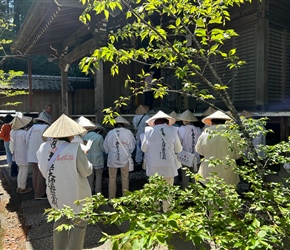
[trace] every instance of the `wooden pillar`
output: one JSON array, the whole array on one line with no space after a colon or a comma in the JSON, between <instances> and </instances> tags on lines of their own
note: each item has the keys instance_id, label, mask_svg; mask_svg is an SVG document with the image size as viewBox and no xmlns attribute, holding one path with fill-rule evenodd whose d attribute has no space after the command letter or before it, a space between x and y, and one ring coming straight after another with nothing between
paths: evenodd
<instances>
[{"instance_id":1,"label":"wooden pillar","mask_svg":"<svg viewBox=\"0 0 290 250\"><path fill-rule=\"evenodd\" d=\"M103 61L99 61L99 69L96 70L95 75L94 87L95 93L95 122L101 124L103 120L103 114L102 112L104 108L104 101L103 88L104 80L103 73L104 75L103 68Z\"/></svg>"},{"instance_id":2,"label":"wooden pillar","mask_svg":"<svg viewBox=\"0 0 290 250\"><path fill-rule=\"evenodd\" d=\"M32 93L33 95L32 90L32 65L31 58L29 58L27 59L28 69L28 74L29 90L29 112L32 112L33 110L33 104Z\"/></svg>"},{"instance_id":3,"label":"wooden pillar","mask_svg":"<svg viewBox=\"0 0 290 250\"><path fill-rule=\"evenodd\" d=\"M268 103L267 92L267 85L268 81L267 74L268 74L267 69L267 61L268 39L267 41L268 34L269 22L267 18L265 18L263 14L266 11L267 7L264 2L261 2L261 8L257 15L261 15L260 19L258 19L256 26L256 82L256 105L261 107L265 107Z\"/></svg>"},{"instance_id":4,"label":"wooden pillar","mask_svg":"<svg viewBox=\"0 0 290 250\"><path fill-rule=\"evenodd\" d=\"M61 72L61 90L62 106L62 110L61 108L63 114L69 115L68 108L68 72L69 64L65 64L62 59L60 62Z\"/></svg>"},{"instance_id":5,"label":"wooden pillar","mask_svg":"<svg viewBox=\"0 0 290 250\"><path fill-rule=\"evenodd\" d=\"M280 141L288 141L289 133L289 128L288 119L289 121L288 117L286 117L282 116L281 118L280 116Z\"/></svg>"}]
</instances>

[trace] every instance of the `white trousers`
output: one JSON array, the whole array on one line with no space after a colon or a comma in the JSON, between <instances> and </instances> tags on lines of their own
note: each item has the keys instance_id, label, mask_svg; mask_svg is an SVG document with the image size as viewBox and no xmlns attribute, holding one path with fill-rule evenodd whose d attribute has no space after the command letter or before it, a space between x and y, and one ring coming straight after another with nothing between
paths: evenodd
<instances>
[{"instance_id":1,"label":"white trousers","mask_svg":"<svg viewBox=\"0 0 290 250\"><path fill-rule=\"evenodd\" d=\"M101 169L93 169L93 171L91 175L87 177L92 191L92 194L102 193L102 180L103 168L99 168Z\"/></svg>"},{"instance_id":2,"label":"white trousers","mask_svg":"<svg viewBox=\"0 0 290 250\"><path fill-rule=\"evenodd\" d=\"M167 212L169 209L171 197L168 197L168 199L163 201L162 202L163 208L163 212ZM166 182L170 185L173 186L174 184L174 177L163 177Z\"/></svg>"},{"instance_id":3,"label":"white trousers","mask_svg":"<svg viewBox=\"0 0 290 250\"><path fill-rule=\"evenodd\" d=\"M29 169L29 165L18 165L19 169L18 168L17 183L18 188L25 189L26 187L27 178Z\"/></svg>"}]
</instances>

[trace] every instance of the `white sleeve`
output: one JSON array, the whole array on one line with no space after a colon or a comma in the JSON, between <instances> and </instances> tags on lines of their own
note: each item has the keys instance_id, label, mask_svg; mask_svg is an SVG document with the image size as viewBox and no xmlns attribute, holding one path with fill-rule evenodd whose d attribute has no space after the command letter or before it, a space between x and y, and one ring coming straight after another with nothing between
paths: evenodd
<instances>
[{"instance_id":1,"label":"white sleeve","mask_svg":"<svg viewBox=\"0 0 290 250\"><path fill-rule=\"evenodd\" d=\"M13 133L14 135L13 131L14 130L10 131L10 139L9 148L12 154L14 153L14 144Z\"/></svg>"}]
</instances>

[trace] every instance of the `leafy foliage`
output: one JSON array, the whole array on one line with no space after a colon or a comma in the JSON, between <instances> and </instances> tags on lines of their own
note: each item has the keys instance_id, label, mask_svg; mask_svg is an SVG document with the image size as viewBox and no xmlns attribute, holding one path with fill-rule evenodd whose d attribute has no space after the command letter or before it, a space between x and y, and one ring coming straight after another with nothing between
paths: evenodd
<instances>
[{"instance_id":1,"label":"leafy foliage","mask_svg":"<svg viewBox=\"0 0 290 250\"><path fill-rule=\"evenodd\" d=\"M174 234L196 245L204 247L210 244L220 249L286 249L289 242L290 202L288 179L283 183L266 182L267 176L271 174L269 165L289 163L290 159L284 156L290 150L289 141L270 146L265 144L255 148L251 141L259 135L272 132L265 129L266 119L254 120L239 116L228 94L229 82L224 82L215 69L214 62L226 62L228 70L232 70L236 75L245 62L237 57L237 49L224 50L224 43L238 35L233 29L227 29L226 25L230 20L229 8L252 1L242 0L172 0L168 1L152 0L143 1L107 0L101 1L81 0L87 7L80 19L85 23L91 21L92 12L107 19L112 18L111 14L118 9L127 17L128 23L123 27L108 34L108 42L106 46L96 49L92 55L83 59L79 65L85 73L98 68L99 61L110 62L112 75L119 74L119 65L136 62L155 68L171 69L183 84L181 89L175 90L163 83L163 79L155 79L154 92L156 97L162 97L169 92L177 92L208 103L213 106L212 99L220 98L230 111L233 121L226 124L226 129L210 136L224 136L231 144L228 150L238 150L241 157L238 167L231 159L210 159L209 163L213 168L222 163L236 171L251 187L248 192L239 194L234 186L228 185L214 174L206 181L206 188L200 175L189 173L196 180L188 189L182 190L176 186L168 186L159 175L152 177L142 190L127 193L125 197L109 200L100 195L87 199L81 214L75 215L66 209L58 211L52 210L48 211L50 221L65 215L86 219L90 223L102 222L119 224L125 221L130 221L130 230L117 236L105 235L103 240L111 239L113 249L152 249L158 245L165 245L172 249L171 240ZM125 84L130 87L132 94L128 97L121 97L115 102L115 106L104 110L106 114L104 122L113 124L116 108L126 104L130 97L144 92L146 72L142 71L138 74L139 79L135 81L129 75ZM161 212L161 202L170 198L171 210L165 213ZM120 41L135 41L129 49L120 47ZM114 208L114 212L106 212L100 207L108 203ZM209 80L204 73L209 71L214 77L214 81ZM207 88L201 88L200 82L207 84Z\"/></svg>"},{"instance_id":2,"label":"leafy foliage","mask_svg":"<svg viewBox=\"0 0 290 250\"><path fill-rule=\"evenodd\" d=\"M156 97L164 96L165 92L171 91L180 93L185 92L189 95L199 100L211 99L213 95L208 93L208 89L198 89L199 81L205 82L213 92L229 106L231 102L226 91L228 83L223 83L211 63L212 59L217 58L228 61L228 68L237 71L245 62L239 59L236 55L236 48L229 51L223 51L223 44L233 37L238 35L234 30L221 28L230 20L228 7L245 1L225 1L224 5L217 1L163 1L153 0L144 2L136 1L131 4L125 1L88 1L82 0L83 4L87 4L87 9L81 17L81 20L85 23L91 20L89 11L95 11L96 14L103 14L107 20L110 16L109 13L117 9L119 9L125 13L129 21L125 26L115 32L110 32L108 36L108 45L95 50L91 57L84 58L80 64L81 68L86 72L97 67L99 60L107 61L112 63L111 71L112 75L118 74L118 69L120 64L128 64L134 61L149 65L153 68L166 68L173 69L176 75L183 83L183 87L180 91L162 87L165 83L157 85L155 89ZM137 41L142 45L128 49L118 48L118 40L126 41L131 40ZM209 81L203 74L206 70L210 70L215 77L215 82ZM139 82L132 82L130 83L141 87L137 89L141 91L144 84L142 75ZM195 46L187 46L187 43L192 41ZM217 29L217 24L222 26ZM162 78L157 80L162 83ZM201 61L204 66L200 67ZM144 48L143 44L147 44Z\"/></svg>"},{"instance_id":3,"label":"leafy foliage","mask_svg":"<svg viewBox=\"0 0 290 250\"><path fill-rule=\"evenodd\" d=\"M8 97L26 94L28 93L24 91L16 91L8 90L7 87L11 82L11 81L14 77L21 76L24 72L20 71L9 70L7 74L4 70L0 70L0 89L1 89L0 93L2 97L0 98L8 98ZM14 26L11 24L3 18L0 18L0 52L3 52L4 55L6 55L4 44L5 45L9 44L13 41L9 39L2 38L2 35L5 34L5 31L9 30ZM15 106L19 104L20 104L20 102L16 102L10 103L12 102L6 102L4 106Z\"/></svg>"}]
</instances>

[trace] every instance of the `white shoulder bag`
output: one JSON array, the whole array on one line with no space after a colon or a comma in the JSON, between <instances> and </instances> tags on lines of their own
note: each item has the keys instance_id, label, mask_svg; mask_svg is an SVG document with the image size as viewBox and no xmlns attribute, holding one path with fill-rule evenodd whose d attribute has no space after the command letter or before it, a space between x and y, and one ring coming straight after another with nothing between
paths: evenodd
<instances>
[{"instance_id":1,"label":"white shoulder bag","mask_svg":"<svg viewBox=\"0 0 290 250\"><path fill-rule=\"evenodd\" d=\"M178 159L181 163L183 165L189 167L194 167L194 170L197 171L197 167L194 166L197 165L197 161L195 155L195 154L189 152L184 150L182 150L178 155Z\"/></svg>"},{"instance_id":2,"label":"white shoulder bag","mask_svg":"<svg viewBox=\"0 0 290 250\"><path fill-rule=\"evenodd\" d=\"M128 157L129 168L129 172L133 171L134 169L134 163L130 153L128 152L127 151L120 140L119 136L117 134L115 129L114 132L119 143Z\"/></svg>"}]
</instances>

